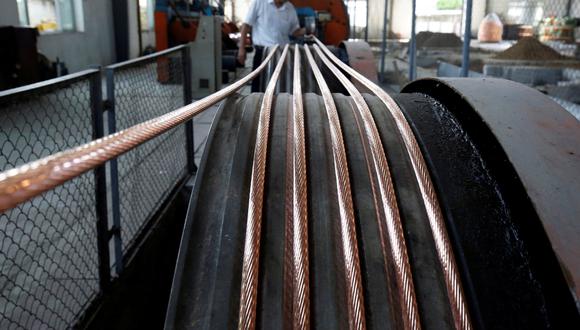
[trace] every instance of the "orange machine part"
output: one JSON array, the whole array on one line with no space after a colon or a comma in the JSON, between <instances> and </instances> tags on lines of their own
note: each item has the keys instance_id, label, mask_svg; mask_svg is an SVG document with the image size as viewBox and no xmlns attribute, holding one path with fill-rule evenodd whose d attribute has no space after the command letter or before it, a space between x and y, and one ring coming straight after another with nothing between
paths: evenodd
<instances>
[{"instance_id":1,"label":"orange machine part","mask_svg":"<svg viewBox=\"0 0 580 330\"><path fill-rule=\"evenodd\" d=\"M197 30L199 23L199 19L188 19L186 27L179 19L174 19L170 24L170 29L172 38L172 42L176 45L182 44L190 42L195 41Z\"/></svg>"},{"instance_id":2,"label":"orange machine part","mask_svg":"<svg viewBox=\"0 0 580 330\"><path fill-rule=\"evenodd\" d=\"M168 20L167 13L156 11L154 14L155 27L156 47L157 51L161 51L170 48L168 47L190 42L195 40L196 35L199 22L198 20L188 20L187 27L178 19L169 22ZM157 71L158 81L162 83L168 82L170 78L170 74L169 70L170 64L168 58L164 56L157 58ZM171 45L170 44L169 35L171 34Z\"/></svg>"},{"instance_id":3,"label":"orange machine part","mask_svg":"<svg viewBox=\"0 0 580 330\"><path fill-rule=\"evenodd\" d=\"M296 7L310 7L317 11L325 11L329 12L331 16L331 20L325 24L324 31L324 40L325 44L338 46L341 41L348 39L349 35L349 20L347 10L342 0L289 0Z\"/></svg>"},{"instance_id":4,"label":"orange machine part","mask_svg":"<svg viewBox=\"0 0 580 330\"><path fill-rule=\"evenodd\" d=\"M168 34L168 22L166 13L156 11L154 14L155 31L156 43L156 50L161 51L166 49L169 47ZM161 57L157 59L157 76L159 82L164 83L169 80L168 61L166 57Z\"/></svg>"},{"instance_id":5,"label":"orange machine part","mask_svg":"<svg viewBox=\"0 0 580 330\"><path fill-rule=\"evenodd\" d=\"M156 50L161 51L169 47L168 36L168 25L167 14L163 12L156 11L154 14L155 37L156 39Z\"/></svg>"}]
</instances>

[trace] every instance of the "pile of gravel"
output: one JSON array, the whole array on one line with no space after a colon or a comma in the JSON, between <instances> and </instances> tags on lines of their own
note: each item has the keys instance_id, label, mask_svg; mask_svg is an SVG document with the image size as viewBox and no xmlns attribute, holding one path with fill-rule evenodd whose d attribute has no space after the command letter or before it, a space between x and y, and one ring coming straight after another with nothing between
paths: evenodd
<instances>
[{"instance_id":1,"label":"pile of gravel","mask_svg":"<svg viewBox=\"0 0 580 330\"><path fill-rule=\"evenodd\" d=\"M562 55L555 50L539 41L533 37L524 37L511 47L493 57L496 59L509 60L526 60L530 61L553 60L565 60L569 58Z\"/></svg>"},{"instance_id":2,"label":"pile of gravel","mask_svg":"<svg viewBox=\"0 0 580 330\"><path fill-rule=\"evenodd\" d=\"M439 48L460 47L464 44L459 37L453 33L437 33L426 31L421 31L416 36L416 44L417 48Z\"/></svg>"}]
</instances>

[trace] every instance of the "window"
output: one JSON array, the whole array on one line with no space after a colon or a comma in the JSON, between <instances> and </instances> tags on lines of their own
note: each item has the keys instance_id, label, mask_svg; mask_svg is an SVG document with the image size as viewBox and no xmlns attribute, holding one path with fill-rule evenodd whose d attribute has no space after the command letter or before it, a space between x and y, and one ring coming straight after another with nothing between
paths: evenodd
<instances>
[{"instance_id":1,"label":"window","mask_svg":"<svg viewBox=\"0 0 580 330\"><path fill-rule=\"evenodd\" d=\"M155 0L139 0L139 16L141 31L148 31L153 29L154 25L154 12Z\"/></svg>"},{"instance_id":2,"label":"window","mask_svg":"<svg viewBox=\"0 0 580 330\"><path fill-rule=\"evenodd\" d=\"M462 9L463 4L463 0L437 0L436 7L439 10L445 10Z\"/></svg>"},{"instance_id":3,"label":"window","mask_svg":"<svg viewBox=\"0 0 580 330\"><path fill-rule=\"evenodd\" d=\"M424 31L461 34L461 30L463 14L463 0L417 0L417 8L416 12L417 18L416 28L418 32Z\"/></svg>"},{"instance_id":4,"label":"window","mask_svg":"<svg viewBox=\"0 0 580 330\"><path fill-rule=\"evenodd\" d=\"M82 0L17 0L20 24L26 26L36 27L41 33L46 32L75 31L82 31L83 27L82 6Z\"/></svg>"}]
</instances>

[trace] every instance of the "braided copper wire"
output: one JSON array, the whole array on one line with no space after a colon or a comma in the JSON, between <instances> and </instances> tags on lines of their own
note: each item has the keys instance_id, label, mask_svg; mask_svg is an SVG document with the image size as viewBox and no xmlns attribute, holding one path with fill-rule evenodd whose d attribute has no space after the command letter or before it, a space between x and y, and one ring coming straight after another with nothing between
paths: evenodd
<instances>
[{"instance_id":1,"label":"braided copper wire","mask_svg":"<svg viewBox=\"0 0 580 330\"><path fill-rule=\"evenodd\" d=\"M254 329L256 324L256 310L260 247L261 228L263 205L264 186L266 165L268 145L270 122L271 109L276 85L288 50L288 45L286 45L268 84L263 99L258 124L252 167L251 179L244 249L239 318L238 329Z\"/></svg>"},{"instance_id":2,"label":"braided copper wire","mask_svg":"<svg viewBox=\"0 0 580 330\"><path fill-rule=\"evenodd\" d=\"M293 263L294 267L293 274L294 278L293 291L293 329L308 329L310 325L309 257L308 244L308 218L307 185L306 151L305 140L304 115L302 95L301 79L300 54L298 45L295 45L294 54L293 89L293 114L292 118L293 134L293 172L293 234L292 238L293 250Z\"/></svg>"},{"instance_id":3,"label":"braided copper wire","mask_svg":"<svg viewBox=\"0 0 580 330\"><path fill-rule=\"evenodd\" d=\"M349 327L351 329L362 329L366 328L366 323L364 311L364 301L361 276L360 262L357 243L353 204L348 169L348 165L339 117L336 108L332 95L308 47L304 46L307 57L321 91L330 125L331 139L336 180L339 209L340 215L339 223L345 274L346 280Z\"/></svg>"},{"instance_id":4,"label":"braided copper wire","mask_svg":"<svg viewBox=\"0 0 580 330\"><path fill-rule=\"evenodd\" d=\"M342 62L331 53L316 37L315 42L320 45L327 56L338 66L368 88L381 99L395 120L398 130L401 135L410 158L425 206L434 240L439 261L441 264L455 326L458 329L471 329L472 327L459 274L445 225L443 217L425 161L412 131L401 110L396 103L385 91L365 77Z\"/></svg>"},{"instance_id":5,"label":"braided copper wire","mask_svg":"<svg viewBox=\"0 0 580 330\"><path fill-rule=\"evenodd\" d=\"M369 108L362 95L350 81L322 52L318 46L314 44L314 48L323 62L345 87L353 99L361 117L365 133L367 137L371 153L374 170L377 179L380 196L387 229L387 234L395 267L395 279L398 289L398 300L403 302L402 311L403 325L405 329L420 329L419 315L407 249L397 202L388 164L383 146L374 120Z\"/></svg>"},{"instance_id":6,"label":"braided copper wire","mask_svg":"<svg viewBox=\"0 0 580 330\"><path fill-rule=\"evenodd\" d=\"M261 72L270 61L277 48L274 48L260 66L246 76L225 88L200 100L166 114L131 127L100 139L95 140L83 145L28 163L16 168L0 173L0 213L8 210L44 192L52 189L100 165L181 124L238 90Z\"/></svg>"},{"instance_id":7,"label":"braided copper wire","mask_svg":"<svg viewBox=\"0 0 580 330\"><path fill-rule=\"evenodd\" d=\"M284 270L283 301L284 322L283 329L292 329L293 325L293 301L294 279L294 264L293 239L294 227L293 229L294 213L293 197L294 191L294 138L293 107L289 104L287 108L286 148L286 166L285 189L285 226L284 249ZM293 104L294 101L291 98L288 102Z\"/></svg>"}]
</instances>

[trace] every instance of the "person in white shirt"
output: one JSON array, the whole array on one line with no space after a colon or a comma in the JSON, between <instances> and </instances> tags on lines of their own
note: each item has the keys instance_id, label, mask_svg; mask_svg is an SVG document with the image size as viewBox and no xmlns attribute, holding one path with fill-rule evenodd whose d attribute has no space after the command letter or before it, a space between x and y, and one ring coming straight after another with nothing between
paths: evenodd
<instances>
[{"instance_id":1,"label":"person in white shirt","mask_svg":"<svg viewBox=\"0 0 580 330\"><path fill-rule=\"evenodd\" d=\"M305 29L300 27L297 14L293 5L286 0L252 0L251 4L241 29L241 35L238 54L238 61L244 65L246 58L246 36L251 28L252 34L252 38L255 51L253 63L253 69L257 68L261 63L264 47L271 47L275 45L284 45L290 42L289 35L297 37L305 34ZM252 83L252 92L257 92L259 88L259 79L254 79Z\"/></svg>"}]
</instances>

